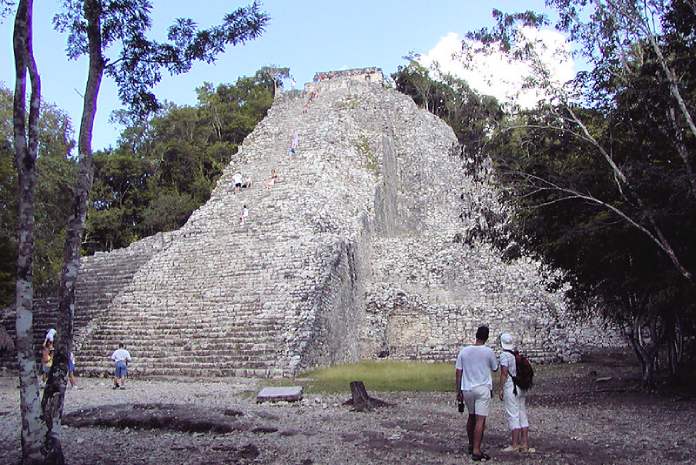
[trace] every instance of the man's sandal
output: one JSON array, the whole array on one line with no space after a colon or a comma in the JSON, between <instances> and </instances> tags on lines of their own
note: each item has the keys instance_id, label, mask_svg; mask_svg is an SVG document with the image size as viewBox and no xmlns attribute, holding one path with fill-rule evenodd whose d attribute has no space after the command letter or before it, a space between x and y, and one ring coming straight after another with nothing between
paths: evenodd
<instances>
[{"instance_id":1,"label":"man's sandal","mask_svg":"<svg viewBox=\"0 0 696 465\"><path fill-rule=\"evenodd\" d=\"M472 458L473 461L487 461L491 459L492 458L488 455L482 452L481 454L472 454L471 458Z\"/></svg>"}]
</instances>

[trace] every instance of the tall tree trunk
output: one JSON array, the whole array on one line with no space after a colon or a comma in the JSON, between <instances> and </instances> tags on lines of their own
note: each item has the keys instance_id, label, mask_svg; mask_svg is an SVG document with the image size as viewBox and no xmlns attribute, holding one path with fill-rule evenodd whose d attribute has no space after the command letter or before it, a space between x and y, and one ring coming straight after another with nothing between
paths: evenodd
<instances>
[{"instance_id":1,"label":"tall tree trunk","mask_svg":"<svg viewBox=\"0 0 696 465\"><path fill-rule=\"evenodd\" d=\"M631 327L628 334L631 344L638 358L641 365L642 377L642 382L644 386L650 388L654 386L655 380L657 355L659 346L656 339L657 335L653 329L653 325L651 321L644 321L644 316L638 313L633 319ZM642 337L642 332L647 324L650 328L650 343L645 343Z\"/></svg>"},{"instance_id":2,"label":"tall tree trunk","mask_svg":"<svg viewBox=\"0 0 696 465\"><path fill-rule=\"evenodd\" d=\"M73 323L75 304L75 286L79 270L81 240L86 219L88 199L93 179L93 165L91 145L93 126L97 108L97 100L105 66L105 62L102 51L101 28L101 19L102 9L100 0L84 0L84 15L87 20L87 32L89 51L89 70L83 102L83 109L78 140L79 166L78 178L74 191L73 210L69 220L64 251L64 259L60 283L56 350L54 360L42 401L43 414L48 430L46 434L46 464L64 464L64 459L60 439L62 412L67 381L67 362L73 346Z\"/></svg>"},{"instance_id":3,"label":"tall tree trunk","mask_svg":"<svg viewBox=\"0 0 696 465\"><path fill-rule=\"evenodd\" d=\"M38 122L41 98L40 81L33 55L32 42L32 22L33 0L20 0L15 18L13 40L16 78L13 109L15 163L18 174L18 242L16 291L16 342L20 387L21 433L22 457L25 464L43 463L41 450L44 428L40 420L39 389L33 340L33 286L32 265L33 261L34 197L36 178L36 162L38 147ZM26 117L26 102L27 70L31 80L31 90L28 129Z\"/></svg>"},{"instance_id":4,"label":"tall tree trunk","mask_svg":"<svg viewBox=\"0 0 696 465\"><path fill-rule=\"evenodd\" d=\"M635 334L629 334L629 339L640 363L641 369L641 377L642 383L645 387L649 387L654 384L655 366L653 357L650 356L648 352L642 349L639 341Z\"/></svg>"}]
</instances>

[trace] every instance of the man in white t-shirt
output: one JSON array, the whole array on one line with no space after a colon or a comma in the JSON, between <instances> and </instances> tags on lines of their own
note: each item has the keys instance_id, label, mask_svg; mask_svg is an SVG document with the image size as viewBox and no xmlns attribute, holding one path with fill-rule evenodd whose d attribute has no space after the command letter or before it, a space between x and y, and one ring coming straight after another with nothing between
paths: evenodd
<instances>
[{"instance_id":1,"label":"man in white t-shirt","mask_svg":"<svg viewBox=\"0 0 696 465\"><path fill-rule=\"evenodd\" d=\"M131 359L129 352L125 348L121 342L118 349L112 353L111 359L115 362L114 383L113 389L119 389L117 388L125 389L124 384L127 373L127 366Z\"/></svg>"},{"instance_id":2,"label":"man in white t-shirt","mask_svg":"<svg viewBox=\"0 0 696 465\"><path fill-rule=\"evenodd\" d=\"M489 335L489 328L485 326L480 326L477 331L475 344L463 347L459 352L456 363L456 379L457 401L466 403L468 412L467 427L467 434L469 442L469 451L474 461L489 460L490 456L482 452L481 447L487 417L489 413L492 387L491 371L497 371L498 364L494 351L485 345Z\"/></svg>"}]
</instances>

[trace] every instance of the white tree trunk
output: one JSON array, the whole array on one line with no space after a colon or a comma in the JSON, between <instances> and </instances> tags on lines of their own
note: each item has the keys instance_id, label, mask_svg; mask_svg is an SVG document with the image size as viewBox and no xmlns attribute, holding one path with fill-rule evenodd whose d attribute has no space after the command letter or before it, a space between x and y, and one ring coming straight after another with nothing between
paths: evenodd
<instances>
[{"instance_id":1,"label":"white tree trunk","mask_svg":"<svg viewBox=\"0 0 696 465\"><path fill-rule=\"evenodd\" d=\"M104 69L101 35L101 2L97 0L84 0L84 14L87 21L87 32L89 52L89 70L83 102L83 110L78 141L79 169L73 202L73 213L69 221L64 249L64 258L59 291L58 328L54 361L42 402L42 411L47 427L45 448L46 456L46 464L60 465L64 463L61 439L61 424L65 392L67 384L67 361L72 350L75 301L75 287L80 265L80 251L82 235L86 219L88 199L92 184L93 176L92 151L91 146L93 124L95 119L97 99Z\"/></svg>"},{"instance_id":2,"label":"white tree trunk","mask_svg":"<svg viewBox=\"0 0 696 465\"><path fill-rule=\"evenodd\" d=\"M43 463L41 448L46 430L40 419L39 389L33 340L33 282L32 277L34 210L34 191L36 179L36 161L38 149L38 119L40 107L40 81L33 55L32 42L32 20L33 0L20 0L15 18L13 38L16 77L13 112L15 161L18 173L18 245L16 295L16 344L20 386L21 431L22 456L25 464ZM26 118L26 101L27 71L31 80L31 90L28 128Z\"/></svg>"}]
</instances>

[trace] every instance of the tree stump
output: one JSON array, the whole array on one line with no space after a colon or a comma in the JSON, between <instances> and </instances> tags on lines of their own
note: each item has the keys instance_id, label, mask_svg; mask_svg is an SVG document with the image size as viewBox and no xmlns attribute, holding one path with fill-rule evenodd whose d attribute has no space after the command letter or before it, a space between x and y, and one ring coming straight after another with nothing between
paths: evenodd
<instances>
[{"instance_id":1,"label":"tree stump","mask_svg":"<svg viewBox=\"0 0 696 465\"><path fill-rule=\"evenodd\" d=\"M363 382L361 381L354 381L350 383L352 399L348 400L344 405L352 405L354 410L359 412L370 411L375 408L391 405L386 402L380 400L369 396Z\"/></svg>"}]
</instances>

